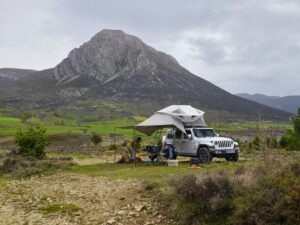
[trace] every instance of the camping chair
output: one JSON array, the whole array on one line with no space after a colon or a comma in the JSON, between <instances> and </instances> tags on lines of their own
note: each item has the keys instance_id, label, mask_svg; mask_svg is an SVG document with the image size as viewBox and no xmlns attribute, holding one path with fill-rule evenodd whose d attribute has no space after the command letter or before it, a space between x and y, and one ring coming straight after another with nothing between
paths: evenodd
<instances>
[{"instance_id":1,"label":"camping chair","mask_svg":"<svg viewBox=\"0 0 300 225\"><path fill-rule=\"evenodd\" d=\"M145 159L145 163L149 165L151 165L158 164L161 160L160 151L161 153L162 146L160 145L155 146L151 145L147 145L149 146L146 146L147 157Z\"/></svg>"}]
</instances>

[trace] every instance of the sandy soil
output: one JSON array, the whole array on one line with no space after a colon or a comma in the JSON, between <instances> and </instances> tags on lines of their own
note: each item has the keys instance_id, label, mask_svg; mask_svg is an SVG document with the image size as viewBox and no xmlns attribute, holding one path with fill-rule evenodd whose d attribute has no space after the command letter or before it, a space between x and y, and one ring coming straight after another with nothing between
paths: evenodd
<instances>
[{"instance_id":1,"label":"sandy soil","mask_svg":"<svg viewBox=\"0 0 300 225\"><path fill-rule=\"evenodd\" d=\"M92 177L64 172L53 174L53 175L41 177L34 177L22 180L10 180L6 185L1 187L0 198L0 224L6 225L27 224L45 224L49 225L76 224L125 224L149 224L169 224L170 222L162 215L160 206L154 198L155 195L150 191L146 191L143 183L136 180L111 180L107 178L99 177ZM76 211L63 212L59 210L55 212L44 211L41 209L57 204L63 209L65 204L69 204L80 209Z\"/></svg>"}]
</instances>

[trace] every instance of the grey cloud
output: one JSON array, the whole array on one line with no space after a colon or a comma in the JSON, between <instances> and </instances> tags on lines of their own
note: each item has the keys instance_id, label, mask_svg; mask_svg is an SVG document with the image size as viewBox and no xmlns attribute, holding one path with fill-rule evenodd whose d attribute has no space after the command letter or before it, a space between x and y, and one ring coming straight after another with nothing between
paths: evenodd
<instances>
[{"instance_id":1,"label":"grey cloud","mask_svg":"<svg viewBox=\"0 0 300 225\"><path fill-rule=\"evenodd\" d=\"M298 86L300 79L299 73L300 43L300 1L295 0L244 0L218 0L214 1L204 0L162 0L128 0L124 1L116 0L47 0L43 1L33 0L0 0L0 25L1 29L0 44L0 67L18 67L40 69L51 67L57 64L73 48L88 40L96 33L104 28L121 29L134 35L138 36L148 44L160 50L171 54L178 59L179 63L194 73L233 93L240 92L259 92L272 95L300 94Z\"/></svg>"}]
</instances>

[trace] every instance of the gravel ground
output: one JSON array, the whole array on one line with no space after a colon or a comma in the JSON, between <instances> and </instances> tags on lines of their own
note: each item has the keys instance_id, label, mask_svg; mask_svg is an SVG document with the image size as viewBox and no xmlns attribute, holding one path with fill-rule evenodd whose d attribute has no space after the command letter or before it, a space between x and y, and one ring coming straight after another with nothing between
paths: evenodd
<instances>
[{"instance_id":1,"label":"gravel ground","mask_svg":"<svg viewBox=\"0 0 300 225\"><path fill-rule=\"evenodd\" d=\"M53 175L38 177L33 177L28 179L18 180L9 180L6 184L0 187L0 224L7 225L28 224L45 224L49 225L76 224L129 224L133 225L142 224L170 224L167 218L163 216L162 209L154 197L153 192L145 190L144 184L140 181L136 180L113 180L101 177L92 177L65 172L61 172Z\"/></svg>"}]
</instances>

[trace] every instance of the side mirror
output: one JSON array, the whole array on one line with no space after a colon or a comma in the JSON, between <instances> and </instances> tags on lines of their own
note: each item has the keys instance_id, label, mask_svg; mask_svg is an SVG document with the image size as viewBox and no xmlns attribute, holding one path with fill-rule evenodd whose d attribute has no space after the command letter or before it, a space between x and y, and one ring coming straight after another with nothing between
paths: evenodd
<instances>
[{"instance_id":1,"label":"side mirror","mask_svg":"<svg viewBox=\"0 0 300 225\"><path fill-rule=\"evenodd\" d=\"M187 134L187 138L190 139L192 139L192 135L191 134Z\"/></svg>"},{"instance_id":2,"label":"side mirror","mask_svg":"<svg viewBox=\"0 0 300 225\"><path fill-rule=\"evenodd\" d=\"M220 136L217 132L216 135L218 138Z\"/></svg>"}]
</instances>

